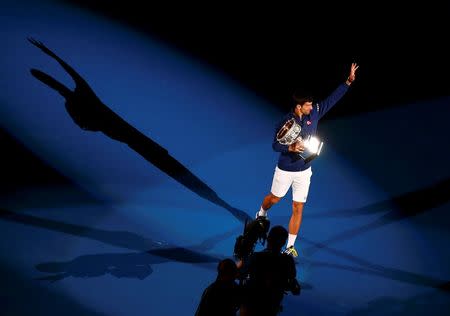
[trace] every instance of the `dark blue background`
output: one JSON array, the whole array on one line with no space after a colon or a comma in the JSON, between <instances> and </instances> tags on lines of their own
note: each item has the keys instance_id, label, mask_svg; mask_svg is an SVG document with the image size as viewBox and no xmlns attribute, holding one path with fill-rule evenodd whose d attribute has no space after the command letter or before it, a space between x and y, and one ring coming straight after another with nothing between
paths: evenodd
<instances>
[{"instance_id":1,"label":"dark blue background","mask_svg":"<svg viewBox=\"0 0 450 316\"><path fill-rule=\"evenodd\" d=\"M214 280L217 261L231 256L236 236L241 232L242 223L226 208L202 198L141 157L130 148L101 134L84 131L74 124L66 112L63 98L30 75L30 68L38 68L73 88L72 81L56 62L25 40L30 35L43 42L79 72L106 105L159 145L233 207L253 216L270 186L277 156L271 149L273 126L289 108L289 97L295 88L306 88L322 98L346 78L351 61L362 64L351 90L318 126L325 145L321 157L314 162L311 188L298 244L303 254L297 267L299 279L307 285L300 297L287 296L283 315L418 315L449 312L450 256L448 251L450 179L447 121L450 114L446 56L442 41L443 27L436 16L440 9L419 8L417 15L390 8L359 9L333 8L337 14L328 16L318 8L264 7L259 15L251 8L224 6L187 14L184 7L145 10L132 0L128 6L105 2L3 1L1 8L1 32L2 40L0 114L2 150L0 226L1 236L1 307L4 315L193 315L204 287ZM286 225L290 215L290 194L269 212L272 223Z\"/></svg>"}]
</instances>

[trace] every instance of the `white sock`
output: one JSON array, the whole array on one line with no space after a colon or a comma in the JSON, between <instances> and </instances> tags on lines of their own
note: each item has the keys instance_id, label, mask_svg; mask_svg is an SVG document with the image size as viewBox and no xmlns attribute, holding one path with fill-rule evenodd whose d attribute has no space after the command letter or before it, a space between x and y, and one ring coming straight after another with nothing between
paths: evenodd
<instances>
[{"instance_id":1,"label":"white sock","mask_svg":"<svg viewBox=\"0 0 450 316\"><path fill-rule=\"evenodd\" d=\"M291 234L289 234L288 238L287 247L285 248L289 248L289 247L294 245L295 243L295 242L297 235Z\"/></svg>"},{"instance_id":2,"label":"white sock","mask_svg":"<svg viewBox=\"0 0 450 316\"><path fill-rule=\"evenodd\" d=\"M267 210L264 210L261 206L260 209L258 213L259 216L267 216Z\"/></svg>"}]
</instances>

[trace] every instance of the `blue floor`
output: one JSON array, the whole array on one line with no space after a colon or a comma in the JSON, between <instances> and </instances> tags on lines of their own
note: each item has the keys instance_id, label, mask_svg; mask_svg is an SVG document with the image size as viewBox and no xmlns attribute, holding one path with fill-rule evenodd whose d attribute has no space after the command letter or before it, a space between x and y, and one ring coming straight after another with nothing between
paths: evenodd
<instances>
[{"instance_id":1,"label":"blue floor","mask_svg":"<svg viewBox=\"0 0 450 316\"><path fill-rule=\"evenodd\" d=\"M65 185L35 185L5 196L0 203L1 258L0 271L3 283L0 300L8 315L193 315L203 290L215 278L217 261L231 256L235 239L242 231L242 221L236 213L253 216L270 187L277 156L270 147L274 125L283 114L221 74L158 43L113 23L74 9L43 3L26 12L12 4L4 7L5 17L0 21L2 38L8 44L2 59L0 125L37 156L68 179ZM421 315L450 312L450 254L447 247L450 237L450 171L446 163L450 160L446 128L449 97L400 105L391 109L323 122L319 128L325 143L323 153L314 163L311 187L298 243L302 254L297 265L299 280L305 285L301 296L286 296L283 315ZM73 89L73 84L58 64L26 41L27 35L41 40L82 75L102 101L124 119L160 146L212 190L228 207L202 197L147 161L125 144L113 140L100 133L84 131L75 125L65 110L63 98L30 75L29 68L36 68L49 74ZM268 213L273 224L287 225L290 215L291 191L287 196ZM436 113L428 126L417 125L417 114L424 110Z\"/></svg>"}]
</instances>

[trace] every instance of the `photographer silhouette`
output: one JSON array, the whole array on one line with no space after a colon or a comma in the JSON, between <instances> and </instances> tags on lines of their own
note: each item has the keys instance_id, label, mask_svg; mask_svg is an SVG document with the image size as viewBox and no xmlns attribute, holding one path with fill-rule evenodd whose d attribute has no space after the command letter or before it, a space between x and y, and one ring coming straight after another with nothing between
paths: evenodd
<instances>
[{"instance_id":1,"label":"photographer silhouette","mask_svg":"<svg viewBox=\"0 0 450 316\"><path fill-rule=\"evenodd\" d=\"M196 316L235 316L240 304L240 289L235 280L238 274L238 270L234 261L230 259L225 259L219 262L217 269L218 273L217 279L206 288L203 293L195 315Z\"/></svg>"},{"instance_id":2,"label":"photographer silhouette","mask_svg":"<svg viewBox=\"0 0 450 316\"><path fill-rule=\"evenodd\" d=\"M274 226L270 231L267 238L267 247L262 251L253 253L250 257L247 265L244 269L246 274L243 287L244 296L240 311L240 316L251 316L255 315L262 316L272 316L278 314L282 308L281 303L284 295L290 292L295 295L300 295L300 286L296 278L296 269L294 259L289 255L280 252L288 237L288 232L283 226Z\"/></svg>"}]
</instances>

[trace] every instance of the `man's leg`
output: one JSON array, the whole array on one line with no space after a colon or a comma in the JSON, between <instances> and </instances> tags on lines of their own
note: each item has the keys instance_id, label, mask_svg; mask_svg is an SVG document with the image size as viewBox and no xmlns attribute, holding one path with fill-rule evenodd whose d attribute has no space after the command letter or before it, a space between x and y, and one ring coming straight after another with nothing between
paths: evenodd
<instances>
[{"instance_id":1,"label":"man's leg","mask_svg":"<svg viewBox=\"0 0 450 316\"><path fill-rule=\"evenodd\" d=\"M311 168L306 169L306 170L298 172L294 178L292 186L293 198L293 202L292 213L291 218L289 224L289 234L288 241L286 247L287 248L294 246L297 237L302 221L303 208L308 196L312 172ZM296 257L296 250L294 255Z\"/></svg>"},{"instance_id":2,"label":"man's leg","mask_svg":"<svg viewBox=\"0 0 450 316\"><path fill-rule=\"evenodd\" d=\"M267 216L267 212L272 206L280 201L281 197L278 197L274 195L271 193L267 194L264 199L260 209L258 213L259 216Z\"/></svg>"},{"instance_id":3,"label":"man's leg","mask_svg":"<svg viewBox=\"0 0 450 316\"><path fill-rule=\"evenodd\" d=\"M302 216L304 203L302 202L293 201L293 208L292 213L289 224L289 236L288 240L287 247L293 246L294 244L300 228L302 220Z\"/></svg>"},{"instance_id":4,"label":"man's leg","mask_svg":"<svg viewBox=\"0 0 450 316\"><path fill-rule=\"evenodd\" d=\"M257 212L256 216L267 216L267 211L275 204L279 202L281 198L285 196L290 187L292 183L292 177L290 172L284 171L276 167L275 170L272 182L271 190L269 194L265 196L259 211Z\"/></svg>"}]
</instances>

